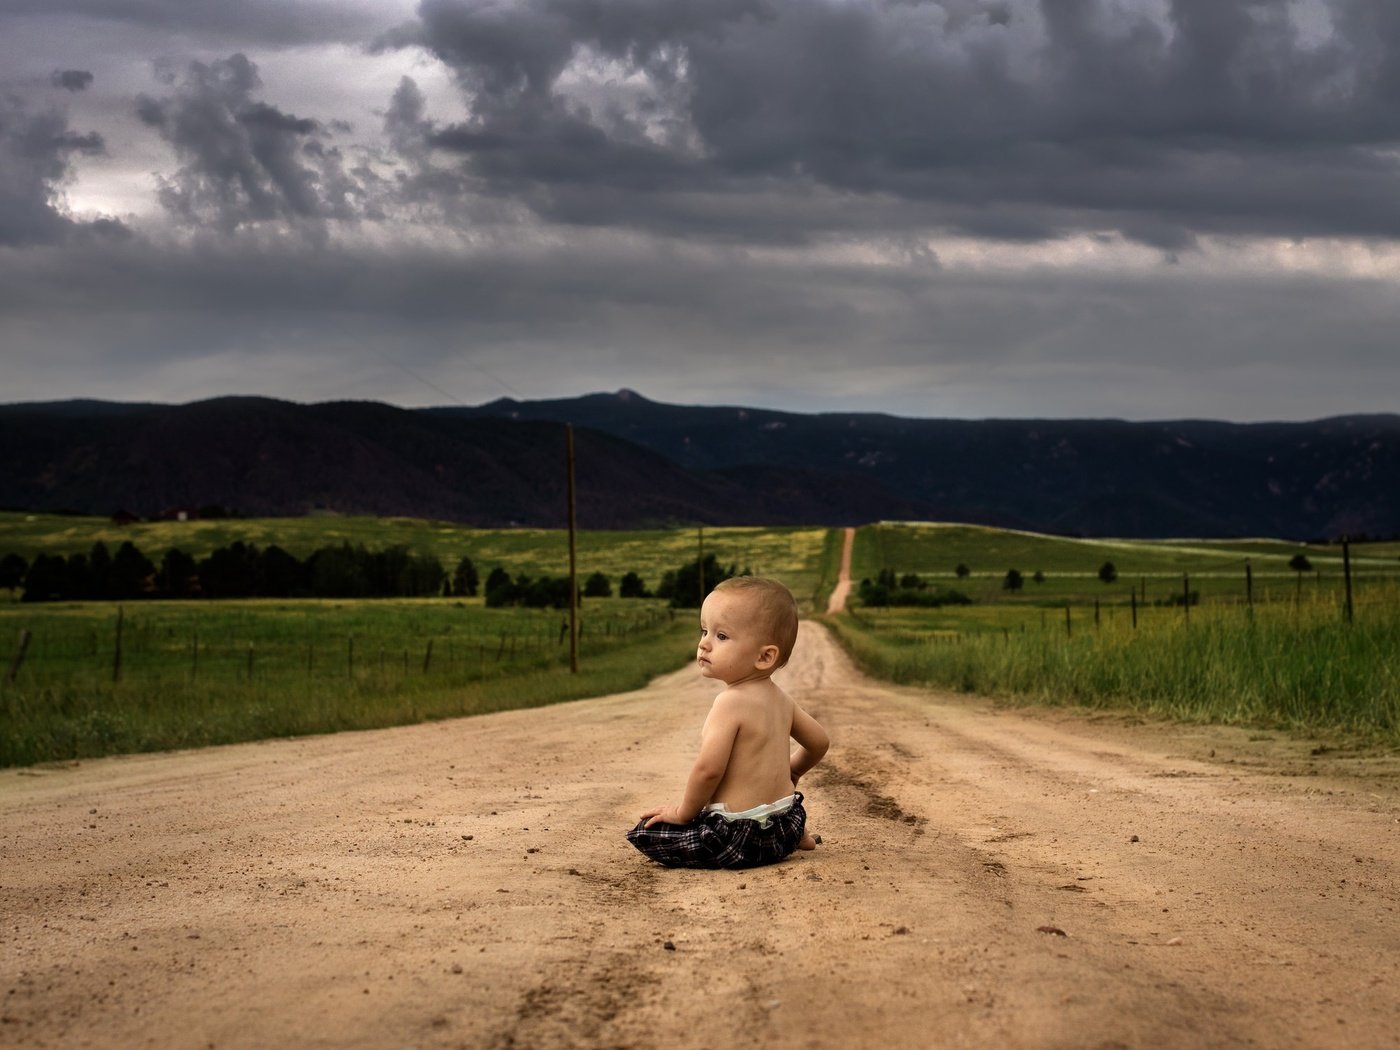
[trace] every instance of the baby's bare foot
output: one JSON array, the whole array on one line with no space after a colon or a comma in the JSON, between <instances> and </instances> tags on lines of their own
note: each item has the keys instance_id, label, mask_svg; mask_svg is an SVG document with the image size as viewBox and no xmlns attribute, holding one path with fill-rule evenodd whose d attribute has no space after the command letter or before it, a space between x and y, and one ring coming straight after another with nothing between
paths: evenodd
<instances>
[{"instance_id":1,"label":"baby's bare foot","mask_svg":"<svg viewBox=\"0 0 1400 1050\"><path fill-rule=\"evenodd\" d=\"M803 850L814 850L821 839L810 833L805 833L802 837L798 844L798 849Z\"/></svg>"}]
</instances>

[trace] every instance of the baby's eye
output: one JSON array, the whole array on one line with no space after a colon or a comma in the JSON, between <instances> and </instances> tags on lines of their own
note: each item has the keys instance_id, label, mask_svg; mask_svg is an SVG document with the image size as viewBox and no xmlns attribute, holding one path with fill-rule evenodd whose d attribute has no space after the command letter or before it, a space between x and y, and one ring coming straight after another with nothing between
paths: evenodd
<instances>
[{"instance_id":1,"label":"baby's eye","mask_svg":"<svg viewBox=\"0 0 1400 1050\"><path fill-rule=\"evenodd\" d=\"M720 640L727 640L727 635L722 632L717 632L716 637Z\"/></svg>"}]
</instances>

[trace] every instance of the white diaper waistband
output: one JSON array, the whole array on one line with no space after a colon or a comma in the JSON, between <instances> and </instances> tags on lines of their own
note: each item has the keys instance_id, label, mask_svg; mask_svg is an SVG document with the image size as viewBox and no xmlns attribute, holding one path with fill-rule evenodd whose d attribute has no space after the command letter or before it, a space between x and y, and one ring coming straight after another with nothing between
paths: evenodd
<instances>
[{"instance_id":1,"label":"white diaper waistband","mask_svg":"<svg viewBox=\"0 0 1400 1050\"><path fill-rule=\"evenodd\" d=\"M771 803L761 805L732 814L724 803L712 803L704 807L703 811L717 814L729 821L748 819L757 821L761 827L767 827L770 817L780 815L789 811L797 801L798 795L796 793Z\"/></svg>"}]
</instances>

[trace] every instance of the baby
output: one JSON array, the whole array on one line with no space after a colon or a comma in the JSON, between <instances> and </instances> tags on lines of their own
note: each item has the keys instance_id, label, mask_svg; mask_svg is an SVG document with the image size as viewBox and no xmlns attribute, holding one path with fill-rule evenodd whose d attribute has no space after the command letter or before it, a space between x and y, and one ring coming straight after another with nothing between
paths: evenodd
<instances>
[{"instance_id":1,"label":"baby","mask_svg":"<svg viewBox=\"0 0 1400 1050\"><path fill-rule=\"evenodd\" d=\"M643 853L666 866L703 868L746 868L781 861L796 849L813 849L817 841L805 830L806 816L796 784L826 753L830 741L824 729L771 680L771 674L787 662L798 634L798 613L792 594L779 582L756 577L736 577L720 582L702 603L697 659L702 676L721 680L726 686L714 700L702 731L700 750L678 805L648 809L627 837Z\"/></svg>"}]
</instances>

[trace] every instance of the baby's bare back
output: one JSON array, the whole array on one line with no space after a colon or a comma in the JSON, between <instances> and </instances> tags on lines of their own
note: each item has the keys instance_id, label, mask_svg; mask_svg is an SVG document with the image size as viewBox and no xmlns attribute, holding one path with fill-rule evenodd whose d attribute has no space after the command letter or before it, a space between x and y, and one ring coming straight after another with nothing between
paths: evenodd
<instances>
[{"instance_id":1,"label":"baby's bare back","mask_svg":"<svg viewBox=\"0 0 1400 1050\"><path fill-rule=\"evenodd\" d=\"M739 726L724 774L711 800L722 803L733 813L773 802L790 795L793 790L790 762L794 702L785 692L768 679L733 687L728 692L739 695L737 705Z\"/></svg>"}]
</instances>

